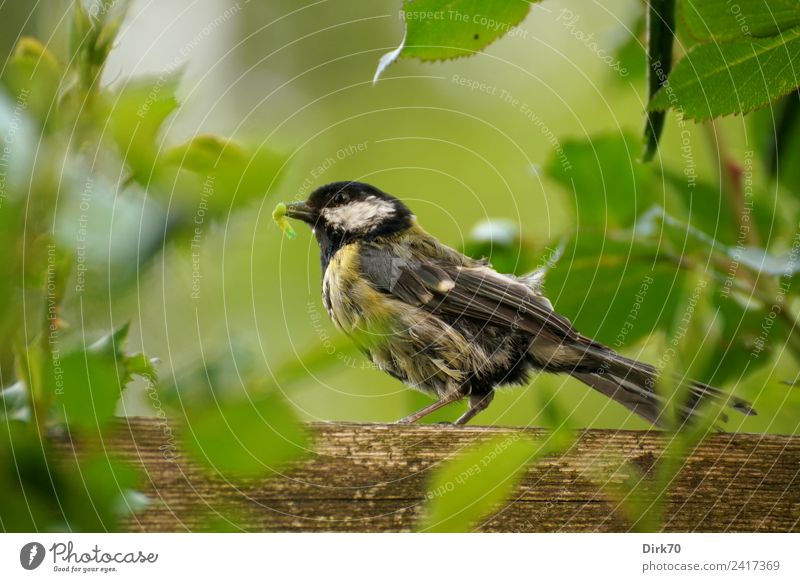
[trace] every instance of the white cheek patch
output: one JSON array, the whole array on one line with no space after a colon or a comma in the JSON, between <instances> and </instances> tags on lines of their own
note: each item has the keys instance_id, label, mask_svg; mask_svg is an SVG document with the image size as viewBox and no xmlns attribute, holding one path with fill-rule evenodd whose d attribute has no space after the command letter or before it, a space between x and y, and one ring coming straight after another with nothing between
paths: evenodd
<instances>
[{"instance_id":1,"label":"white cheek patch","mask_svg":"<svg viewBox=\"0 0 800 582\"><path fill-rule=\"evenodd\" d=\"M365 200L353 202L343 206L327 208L321 212L328 225L337 229L350 232L357 231L365 231L379 224L389 217L393 215L395 211L394 207L390 202L371 197Z\"/></svg>"}]
</instances>

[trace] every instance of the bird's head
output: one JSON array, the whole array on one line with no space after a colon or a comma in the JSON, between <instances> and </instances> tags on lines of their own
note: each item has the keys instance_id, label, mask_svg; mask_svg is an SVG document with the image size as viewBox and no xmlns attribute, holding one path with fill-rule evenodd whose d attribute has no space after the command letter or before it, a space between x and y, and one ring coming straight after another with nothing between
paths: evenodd
<instances>
[{"instance_id":1,"label":"bird's head","mask_svg":"<svg viewBox=\"0 0 800 582\"><path fill-rule=\"evenodd\" d=\"M305 202L299 202L287 205L286 216L300 220L311 226L320 243L355 241L361 239L371 239L404 231L413 224L414 216L405 204L396 198L368 184L357 182L335 182L316 189Z\"/></svg>"}]
</instances>

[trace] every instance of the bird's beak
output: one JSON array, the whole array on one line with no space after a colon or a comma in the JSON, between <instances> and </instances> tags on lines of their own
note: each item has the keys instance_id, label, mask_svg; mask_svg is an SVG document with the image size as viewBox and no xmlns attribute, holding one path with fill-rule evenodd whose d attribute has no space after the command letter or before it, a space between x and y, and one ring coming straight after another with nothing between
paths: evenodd
<instances>
[{"instance_id":1,"label":"bird's beak","mask_svg":"<svg viewBox=\"0 0 800 582\"><path fill-rule=\"evenodd\" d=\"M313 210L309 205L304 202L298 202L286 205L286 216L303 221L313 226L316 223L318 216L317 212Z\"/></svg>"}]
</instances>

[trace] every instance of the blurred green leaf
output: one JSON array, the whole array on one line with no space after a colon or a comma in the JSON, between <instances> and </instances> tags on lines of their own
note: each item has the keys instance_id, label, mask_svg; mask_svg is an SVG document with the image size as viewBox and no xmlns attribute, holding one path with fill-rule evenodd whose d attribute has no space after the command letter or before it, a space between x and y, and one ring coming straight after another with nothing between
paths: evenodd
<instances>
[{"instance_id":1,"label":"blurred green leaf","mask_svg":"<svg viewBox=\"0 0 800 582\"><path fill-rule=\"evenodd\" d=\"M61 531L85 532L114 531L121 516L130 510L140 509L141 505L132 506L127 501L132 487L139 481L138 474L130 465L104 453L92 452L83 456L69 455L62 451L54 452L49 442L42 442L31 423L13 422L0 422L0 500L0 523L4 532Z\"/></svg>"},{"instance_id":2,"label":"blurred green leaf","mask_svg":"<svg viewBox=\"0 0 800 582\"><path fill-rule=\"evenodd\" d=\"M724 295L718 292L714 299L714 305L717 309L717 315L722 321L719 338L704 348L708 352L706 367L697 374L697 379L718 386L730 381L738 382L771 362L773 353L784 345L790 331L781 321L777 320L770 324L769 341L764 341L762 337L765 321L769 321L769 310L771 306L761 304L758 300L737 292Z\"/></svg>"},{"instance_id":3,"label":"blurred green leaf","mask_svg":"<svg viewBox=\"0 0 800 582\"><path fill-rule=\"evenodd\" d=\"M244 147L233 140L211 135L200 135L186 143L172 148L165 152L164 162L176 165L190 171L201 174L210 174L220 170L236 167L242 168L246 166L249 160L250 156Z\"/></svg>"},{"instance_id":4,"label":"blurred green leaf","mask_svg":"<svg viewBox=\"0 0 800 582\"><path fill-rule=\"evenodd\" d=\"M75 59L83 57L84 46L88 41L93 32L94 24L85 7L83 0L78 0L73 3L73 7L70 30L70 51L73 59Z\"/></svg>"},{"instance_id":5,"label":"blurred green leaf","mask_svg":"<svg viewBox=\"0 0 800 582\"><path fill-rule=\"evenodd\" d=\"M545 438L546 454L553 454L563 452L572 446L578 438L577 432L570 427L570 415L573 408L568 409L560 402L557 392L551 384L543 383L534 390L540 413L536 417L536 423L550 430L550 434Z\"/></svg>"},{"instance_id":6,"label":"blurred green leaf","mask_svg":"<svg viewBox=\"0 0 800 582\"><path fill-rule=\"evenodd\" d=\"M637 239L615 240L596 235L579 234L567 247L557 264L547 272L546 291L558 311L571 318L576 327L583 333L617 349L630 344L660 329L669 328L678 305L679 291L684 283L684 275L679 262L659 253L657 246Z\"/></svg>"},{"instance_id":7,"label":"blurred green leaf","mask_svg":"<svg viewBox=\"0 0 800 582\"><path fill-rule=\"evenodd\" d=\"M166 120L179 106L175 95L180 77L180 72L155 77L144 77L127 80L111 99L110 129L122 156L130 168L134 179L143 185L148 185L154 177L155 165L162 147L159 137L162 126Z\"/></svg>"},{"instance_id":8,"label":"blurred green leaf","mask_svg":"<svg viewBox=\"0 0 800 582\"><path fill-rule=\"evenodd\" d=\"M588 140L570 140L563 143L563 153L568 163L564 163L561 156L553 155L546 168L547 174L563 186L572 196L577 212L577 223L579 228L596 227L604 229L630 225L638 213L649 207L654 197L655 188L649 168L643 166L636 161L639 150L639 140L627 135L596 136Z\"/></svg>"},{"instance_id":9,"label":"blurred green leaf","mask_svg":"<svg viewBox=\"0 0 800 582\"><path fill-rule=\"evenodd\" d=\"M310 438L306 430L300 423L294 410L276 390L267 394L248 399L219 401L215 407L206 405L186 409L186 425L182 433L184 446L194 459L212 470L230 478L269 476L280 470L290 463L300 459L308 453L311 445Z\"/></svg>"},{"instance_id":10,"label":"blurred green leaf","mask_svg":"<svg viewBox=\"0 0 800 582\"><path fill-rule=\"evenodd\" d=\"M25 218L25 202L10 193L0 208L0 248L5 249L5 257L0 263L0 376L3 386L13 384L15 380L13 346L19 330L19 326L23 318L19 307L22 294L20 284L23 280L23 270L21 249L24 240ZM0 200L5 188L11 185L0 177ZM0 92L0 112L2 112L2 96Z\"/></svg>"},{"instance_id":11,"label":"blurred green leaf","mask_svg":"<svg viewBox=\"0 0 800 582\"><path fill-rule=\"evenodd\" d=\"M765 37L775 35L782 31L800 24L800 0L736 0L735 5L729 0L682 0L682 14L693 37L703 40L715 39L719 41L745 36Z\"/></svg>"},{"instance_id":12,"label":"blurred green leaf","mask_svg":"<svg viewBox=\"0 0 800 582\"><path fill-rule=\"evenodd\" d=\"M403 40L398 48L382 57L374 77L374 81L398 58L417 58L428 61L449 59L473 55L509 32L525 18L535 0L527 1L509 0L404 0L401 17L405 24L405 31Z\"/></svg>"},{"instance_id":13,"label":"blurred green leaf","mask_svg":"<svg viewBox=\"0 0 800 582\"><path fill-rule=\"evenodd\" d=\"M704 181L694 180L690 184L684 175L665 169L663 175L667 182L678 195L684 205L687 219L690 224L723 243L728 244L734 244L739 236L738 229L738 221L733 208L719 186L712 185Z\"/></svg>"},{"instance_id":14,"label":"blurred green leaf","mask_svg":"<svg viewBox=\"0 0 800 582\"><path fill-rule=\"evenodd\" d=\"M63 71L55 55L36 39L24 37L18 43L14 53L8 61L3 74L2 80L10 89L14 97L39 123L43 127L51 127L56 123L55 106Z\"/></svg>"},{"instance_id":15,"label":"blurred green leaf","mask_svg":"<svg viewBox=\"0 0 800 582\"><path fill-rule=\"evenodd\" d=\"M735 247L753 239L766 238L773 244L779 242L784 231L793 227L785 222L791 213L779 212L777 208L778 198L768 193L751 178L747 178L752 182L748 187L750 192L741 221L721 185L713 185L702 180L692 180L691 187L684 176L667 169L662 174L666 182L682 202L683 212L674 211L673 215L683 216L687 224L727 247Z\"/></svg>"},{"instance_id":16,"label":"blurred green leaf","mask_svg":"<svg viewBox=\"0 0 800 582\"><path fill-rule=\"evenodd\" d=\"M173 194L173 200L195 213L201 224L206 218L225 216L230 210L265 196L278 179L278 174L285 161L285 156L277 154L260 146L248 146L233 140L209 135L200 135L181 145L165 150L162 163L178 169L177 183L180 187Z\"/></svg>"},{"instance_id":17,"label":"blurred green leaf","mask_svg":"<svg viewBox=\"0 0 800 582\"><path fill-rule=\"evenodd\" d=\"M761 281L761 287L774 288L771 301L780 301L777 292L779 283L785 293L795 292L792 283L800 268L798 258L790 253L775 256L760 248L743 246L739 240L736 245L726 245L706 234L663 213L662 209L653 209L636 224L641 240L659 243L667 253L671 247L674 254L694 265L704 265L708 288L713 301L714 314L707 316L706 326L715 322L721 326L718 333L706 328L703 333L707 336L701 343L689 345L691 340L683 340L692 361L699 361L692 373L699 380L718 385L730 379L740 380L769 362L775 347L784 345L792 330L769 312L775 307L763 300L764 290L754 286L754 281ZM673 293L671 298L679 305L687 305L689 300L685 284L683 293ZM691 308L695 318L705 309L705 300L697 302L695 297L696 304ZM769 322L768 343L764 339L765 322Z\"/></svg>"},{"instance_id":18,"label":"blurred green leaf","mask_svg":"<svg viewBox=\"0 0 800 582\"><path fill-rule=\"evenodd\" d=\"M68 488L59 492L59 497L63 507L68 529L75 531L93 532L116 531L121 517L143 509L146 505L141 498L131 494L141 480L139 474L131 464L105 452L97 452L82 458L68 458L63 470L68 480ZM66 455L59 455L60 461Z\"/></svg>"},{"instance_id":19,"label":"blurred green leaf","mask_svg":"<svg viewBox=\"0 0 800 582\"><path fill-rule=\"evenodd\" d=\"M800 26L786 30L776 37L762 38L746 38L720 42L712 42L696 46L682 59L678 62L669 78L669 84L660 90L651 100L648 107L650 111L664 110L670 107L679 108L685 117L700 120L704 120L725 115L746 113L765 106L800 86L800 75L793 64L800 61Z\"/></svg>"},{"instance_id":20,"label":"blurred green leaf","mask_svg":"<svg viewBox=\"0 0 800 582\"><path fill-rule=\"evenodd\" d=\"M165 377L158 386L161 402L177 414L181 414L184 408L196 409L218 406L218 402L230 398L232 393L240 388L243 371L255 369L256 363L260 361L253 350L252 342L242 338L231 337L224 347L212 348L203 351L202 357L193 362L185 364ZM277 380L276 385L283 387L293 380L307 377L308 373L305 367L306 355L297 359L288 359L284 365L292 372L287 375L276 373ZM321 366L330 366L339 362L328 353L317 355L316 363Z\"/></svg>"},{"instance_id":21,"label":"blurred green leaf","mask_svg":"<svg viewBox=\"0 0 800 582\"><path fill-rule=\"evenodd\" d=\"M62 476L54 471L47 459L45 450L32 424L14 421L0 423L0 497L3 501L0 505L0 523L4 532L14 532L53 531L57 525L63 523L63 516L56 491L63 486Z\"/></svg>"},{"instance_id":22,"label":"blurred green leaf","mask_svg":"<svg viewBox=\"0 0 800 582\"><path fill-rule=\"evenodd\" d=\"M529 462L543 450L544 444L518 434L508 434L495 437L459 455L442 466L432 478L428 488L426 514L419 529L428 532L465 532L470 530L478 521L487 516L508 498L521 479Z\"/></svg>"},{"instance_id":23,"label":"blurred green leaf","mask_svg":"<svg viewBox=\"0 0 800 582\"><path fill-rule=\"evenodd\" d=\"M110 288L114 290L124 288L140 271L140 266L161 249L164 243L167 220L166 211L161 201L149 197L134 184L123 191L101 174L93 173L79 160L69 159L73 165L68 179L64 179L60 186L58 214L55 218L55 241L59 250L73 257L73 270L79 274L81 292L108 294Z\"/></svg>"},{"instance_id":24,"label":"blurred green leaf","mask_svg":"<svg viewBox=\"0 0 800 582\"><path fill-rule=\"evenodd\" d=\"M112 418L122 390L135 374L145 373L155 375L153 368L143 366L142 355L128 356L124 351L129 326L125 324L110 334L104 336L88 347L75 349L62 353L58 344L50 346L51 353L44 364L44 381L47 392L55 397L56 409L67 424L86 432L103 428Z\"/></svg>"},{"instance_id":25,"label":"blurred green leaf","mask_svg":"<svg viewBox=\"0 0 800 582\"><path fill-rule=\"evenodd\" d=\"M126 352L127 340L130 326L129 322L124 324L109 334L102 337L89 347L90 352L100 354L111 354L117 365L117 375L123 388L131 381L135 374L152 380L156 379L155 361L140 353L130 354Z\"/></svg>"},{"instance_id":26,"label":"blurred green leaf","mask_svg":"<svg viewBox=\"0 0 800 582\"><path fill-rule=\"evenodd\" d=\"M709 399L704 400L698 414L692 418L692 423L683 423L677 409L684 403L690 401L688 397L689 385L683 381L686 362L679 361L682 354L692 357L690 345L699 334L685 331L670 335L670 342L679 356L665 361L656 390L668 399L668 425L666 429L663 449L655 452L652 465L642 468L625 459L615 474L623 477L622 483L616 484L605 472L597 476L603 481L599 485L611 496L613 501L627 517L632 531L641 532L658 532L665 526L664 513L670 490L695 448L710 434L716 432L723 404ZM692 317L689 327L702 325L697 318ZM698 282L704 276L700 273L694 282Z\"/></svg>"},{"instance_id":27,"label":"blurred green leaf","mask_svg":"<svg viewBox=\"0 0 800 582\"><path fill-rule=\"evenodd\" d=\"M116 361L113 353L79 349L47 360L45 366L44 381L49 393L54 395L56 410L66 423L87 432L101 428L112 418L120 393L120 385L117 375Z\"/></svg>"}]
</instances>

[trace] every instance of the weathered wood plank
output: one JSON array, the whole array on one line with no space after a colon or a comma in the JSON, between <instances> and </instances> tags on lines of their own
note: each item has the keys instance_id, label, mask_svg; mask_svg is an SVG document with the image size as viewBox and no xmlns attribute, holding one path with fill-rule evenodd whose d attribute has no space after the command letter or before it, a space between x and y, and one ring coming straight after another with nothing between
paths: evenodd
<instances>
[{"instance_id":1,"label":"weathered wood plank","mask_svg":"<svg viewBox=\"0 0 800 582\"><path fill-rule=\"evenodd\" d=\"M426 487L434 467L469 446L498 435L543 435L541 430L474 427L320 424L310 426L317 443L314 457L286 474L255 482L233 484L200 470L174 451L171 428L157 419L133 418L121 421L113 446L123 457L145 469L147 494L156 501L150 508L130 518L125 526L132 531L190 531L226 527L256 531L411 531L416 526L428 491ZM800 531L800 438L749 434L719 434L709 438L694 451L671 489L666 511L667 531ZM653 465L663 446L663 437L656 432L590 430L582 432L576 444L563 455L547 459L529 468L514 498L478 528L482 531L627 531L631 528L609 491L629 474L624 462L631 462L645 470Z\"/></svg>"}]
</instances>

